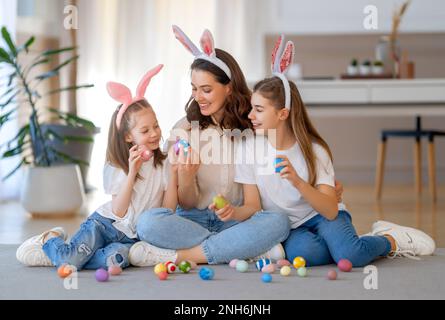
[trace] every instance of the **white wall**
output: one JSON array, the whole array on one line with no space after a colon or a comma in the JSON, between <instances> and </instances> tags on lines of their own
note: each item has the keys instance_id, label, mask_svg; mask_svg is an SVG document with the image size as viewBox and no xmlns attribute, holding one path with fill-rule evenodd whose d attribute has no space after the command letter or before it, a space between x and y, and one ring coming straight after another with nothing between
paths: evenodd
<instances>
[{"instance_id":1,"label":"white wall","mask_svg":"<svg viewBox=\"0 0 445 320\"><path fill-rule=\"evenodd\" d=\"M398 0L326 0L262 0L267 7L265 20L268 24L266 30L270 33L346 33L390 32L392 15L395 6L400 6L404 1ZM402 20L400 27L400 32L445 32L445 0L412 0ZM364 30L363 21L366 15L362 12L367 5L375 5L378 10L378 30Z\"/></svg>"}]
</instances>

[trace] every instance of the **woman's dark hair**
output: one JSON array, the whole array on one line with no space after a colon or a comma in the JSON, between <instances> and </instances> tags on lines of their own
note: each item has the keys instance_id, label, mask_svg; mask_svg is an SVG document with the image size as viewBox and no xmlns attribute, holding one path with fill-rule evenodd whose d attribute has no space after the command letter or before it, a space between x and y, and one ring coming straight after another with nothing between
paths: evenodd
<instances>
[{"instance_id":1,"label":"woman's dark hair","mask_svg":"<svg viewBox=\"0 0 445 320\"><path fill-rule=\"evenodd\" d=\"M218 124L221 128L228 129L238 129L243 130L252 127L251 121L247 118L251 108L251 92L249 89L244 76L237 62L230 54L223 50L215 48L216 56L224 62L230 68L232 80L218 67L214 64L206 60L200 59L196 59L191 66L191 70L199 70L209 72L215 77L216 81L222 84L231 86L231 94L227 97L223 107L224 111L222 118ZM211 117L202 115L198 104L192 96L187 103L185 108L188 122L199 121L200 129L204 129L214 123Z\"/></svg>"}]
</instances>

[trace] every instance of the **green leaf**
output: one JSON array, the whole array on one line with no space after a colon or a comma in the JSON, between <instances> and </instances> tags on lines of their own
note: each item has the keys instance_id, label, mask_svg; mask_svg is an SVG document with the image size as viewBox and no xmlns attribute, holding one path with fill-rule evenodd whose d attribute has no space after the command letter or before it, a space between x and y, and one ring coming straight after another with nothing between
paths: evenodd
<instances>
[{"instance_id":1,"label":"green leaf","mask_svg":"<svg viewBox=\"0 0 445 320\"><path fill-rule=\"evenodd\" d=\"M5 62L9 64L11 64L13 63L11 58L9 54L8 55L7 51L0 47L0 63Z\"/></svg>"},{"instance_id":2,"label":"green leaf","mask_svg":"<svg viewBox=\"0 0 445 320\"><path fill-rule=\"evenodd\" d=\"M25 50L27 54L30 51L28 50L30 46L34 43L35 39L35 37L33 36L29 38L25 43L26 44L24 44L17 49L17 53L19 53L24 50Z\"/></svg>"},{"instance_id":3,"label":"green leaf","mask_svg":"<svg viewBox=\"0 0 445 320\"><path fill-rule=\"evenodd\" d=\"M17 56L17 50L6 27L2 27L1 31L3 38L8 46L12 55L15 57Z\"/></svg>"},{"instance_id":4,"label":"green leaf","mask_svg":"<svg viewBox=\"0 0 445 320\"><path fill-rule=\"evenodd\" d=\"M12 72L9 76L8 82L7 85L8 87L11 86L13 80L17 75L17 74L15 71L13 74Z\"/></svg>"},{"instance_id":5,"label":"green leaf","mask_svg":"<svg viewBox=\"0 0 445 320\"><path fill-rule=\"evenodd\" d=\"M50 95L65 91L70 91L85 88L90 88L95 86L91 84L88 84L86 85L72 86L61 88L54 90L50 91L44 95Z\"/></svg>"},{"instance_id":6,"label":"green leaf","mask_svg":"<svg viewBox=\"0 0 445 320\"><path fill-rule=\"evenodd\" d=\"M96 127L93 122L92 122L88 120L69 113L66 113L59 110L53 108L49 108L48 110L53 113L58 114L59 118L63 120L70 125L75 126L79 126L83 127L92 133L95 131Z\"/></svg>"},{"instance_id":7,"label":"green leaf","mask_svg":"<svg viewBox=\"0 0 445 320\"><path fill-rule=\"evenodd\" d=\"M76 164L89 166L89 163L79 159L76 159L67 154L64 153L57 150L57 149L50 147L48 148L61 159L65 162L70 163L74 163Z\"/></svg>"},{"instance_id":8,"label":"green leaf","mask_svg":"<svg viewBox=\"0 0 445 320\"><path fill-rule=\"evenodd\" d=\"M12 103L15 97L18 95L19 91L18 91L10 97L5 103L1 104L0 105L0 109L1 109Z\"/></svg>"},{"instance_id":9,"label":"green leaf","mask_svg":"<svg viewBox=\"0 0 445 320\"><path fill-rule=\"evenodd\" d=\"M66 135L63 137L65 142L80 142L89 143L93 143L94 141L93 137L89 136L76 136Z\"/></svg>"},{"instance_id":10,"label":"green leaf","mask_svg":"<svg viewBox=\"0 0 445 320\"><path fill-rule=\"evenodd\" d=\"M35 79L40 80L48 79L57 75L59 70L73 61L78 59L79 57L79 55L72 57L62 63L55 68L43 74L36 77Z\"/></svg>"},{"instance_id":11,"label":"green leaf","mask_svg":"<svg viewBox=\"0 0 445 320\"><path fill-rule=\"evenodd\" d=\"M8 121L10 120L9 117L12 114L17 110L14 110L16 109L12 110L3 115L0 115L0 130L3 125L4 124Z\"/></svg>"},{"instance_id":12,"label":"green leaf","mask_svg":"<svg viewBox=\"0 0 445 320\"><path fill-rule=\"evenodd\" d=\"M17 166L9 173L4 177L3 176L2 181L5 181L10 177L23 165L30 164L24 157Z\"/></svg>"},{"instance_id":13,"label":"green leaf","mask_svg":"<svg viewBox=\"0 0 445 320\"><path fill-rule=\"evenodd\" d=\"M43 58L45 59L41 59L35 62L31 65L27 67L25 72L26 74L26 75L35 67L42 64L47 63L51 60L47 58Z\"/></svg>"},{"instance_id":14,"label":"green leaf","mask_svg":"<svg viewBox=\"0 0 445 320\"><path fill-rule=\"evenodd\" d=\"M3 153L2 158L7 158L12 157L18 155L22 152L24 144L20 145L18 145L15 147L11 149L10 149Z\"/></svg>"},{"instance_id":15,"label":"green leaf","mask_svg":"<svg viewBox=\"0 0 445 320\"><path fill-rule=\"evenodd\" d=\"M0 148L6 145L8 149L11 148L11 144L17 140L17 145L22 145L24 144L24 140L28 134L29 132L29 124L21 128L17 134L17 135L1 146L0 147Z\"/></svg>"},{"instance_id":16,"label":"green leaf","mask_svg":"<svg viewBox=\"0 0 445 320\"><path fill-rule=\"evenodd\" d=\"M44 52L40 54L40 57L45 56L49 56L57 54L64 52L75 50L78 47L64 47L66 48L61 48L57 49L44 51Z\"/></svg>"}]
</instances>

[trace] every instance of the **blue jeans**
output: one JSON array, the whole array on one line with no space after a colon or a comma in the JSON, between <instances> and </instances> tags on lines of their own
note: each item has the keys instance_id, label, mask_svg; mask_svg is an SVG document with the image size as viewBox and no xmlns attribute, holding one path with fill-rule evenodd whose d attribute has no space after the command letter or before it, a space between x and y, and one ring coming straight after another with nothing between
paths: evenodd
<instances>
[{"instance_id":1,"label":"blue jeans","mask_svg":"<svg viewBox=\"0 0 445 320\"><path fill-rule=\"evenodd\" d=\"M287 258L291 261L298 256L303 257L306 261L307 266L313 266L330 264L338 261L343 258L350 260L354 267L360 267L368 264L380 256L385 256L391 251L391 244L387 238L383 236L367 236L359 237L356 232L353 226L350 214L345 211L339 211L337 219L330 221L319 214L309 220L302 225L291 231L289 237L283 244Z\"/></svg>"},{"instance_id":2,"label":"blue jeans","mask_svg":"<svg viewBox=\"0 0 445 320\"><path fill-rule=\"evenodd\" d=\"M222 222L213 211L207 209L201 210L197 209L185 210L178 207L176 213L164 208L151 209L141 214L137 224L137 230L138 238L155 246L175 250L191 248L201 245L201 246L209 264L229 263L233 258L242 259L252 258L265 252L288 237L290 229L289 218L285 214L264 211L258 212L243 222L233 221Z\"/></svg>"},{"instance_id":3,"label":"blue jeans","mask_svg":"<svg viewBox=\"0 0 445 320\"><path fill-rule=\"evenodd\" d=\"M130 247L138 240L128 238L125 234L115 228L112 224L114 220L106 218L95 211L86 221L82 223L80 229L72 238L69 244L65 243L63 239L59 237L51 238L44 244L43 249L54 265L57 267L65 263L75 266L77 270L86 269L91 269L106 268L111 265L119 265L122 269L129 266L128 254Z\"/></svg>"}]
</instances>

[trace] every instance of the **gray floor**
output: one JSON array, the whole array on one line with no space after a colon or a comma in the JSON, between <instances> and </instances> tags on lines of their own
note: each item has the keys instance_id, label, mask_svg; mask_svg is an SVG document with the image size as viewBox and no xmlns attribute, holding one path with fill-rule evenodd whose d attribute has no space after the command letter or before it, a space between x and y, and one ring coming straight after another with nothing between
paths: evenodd
<instances>
[{"instance_id":1,"label":"gray floor","mask_svg":"<svg viewBox=\"0 0 445 320\"><path fill-rule=\"evenodd\" d=\"M273 276L273 282L268 284L261 282L261 275L251 263L248 273L239 273L225 265L211 266L216 273L213 281L202 281L196 271L189 274L174 274L166 281L159 281L153 273L153 268L128 268L119 276L113 277L106 283L96 283L93 271L83 271L78 274L77 289L65 289L63 280L58 277L55 268L32 268L23 266L15 260L15 245L0 245L0 299L153 299L186 300L190 299L221 300L229 299L236 300L289 299L293 300L308 299L445 299L445 249L437 249L435 256L423 257L420 262L407 259L380 259L372 264L377 267L378 289L365 289L364 283L369 274L365 274L363 268L357 268L349 273L339 273L339 278L333 282L326 279L327 270L336 266L328 266L309 268L307 278L299 278L293 269L290 277L282 277L277 271Z\"/></svg>"}]
</instances>

